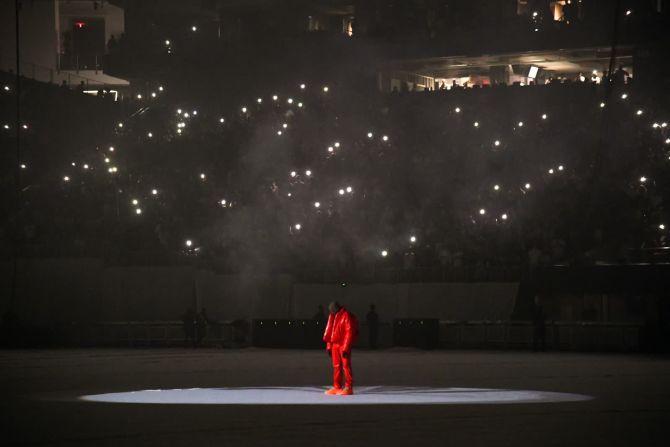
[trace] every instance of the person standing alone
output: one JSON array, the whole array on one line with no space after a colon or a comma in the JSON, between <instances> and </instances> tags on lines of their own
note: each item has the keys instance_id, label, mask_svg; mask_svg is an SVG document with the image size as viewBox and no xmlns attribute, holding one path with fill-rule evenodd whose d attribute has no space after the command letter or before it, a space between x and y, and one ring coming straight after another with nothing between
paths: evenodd
<instances>
[{"instance_id":1,"label":"person standing alone","mask_svg":"<svg viewBox=\"0 0 670 447\"><path fill-rule=\"evenodd\" d=\"M328 308L330 313L324 333L323 340L326 344L327 351L332 360L333 372L333 387L326 391L325 394L332 395L353 395L353 378L351 362L351 354L352 346L358 335L358 322L355 315L336 302L331 302ZM344 387L342 387L342 377L344 371Z\"/></svg>"}]
</instances>

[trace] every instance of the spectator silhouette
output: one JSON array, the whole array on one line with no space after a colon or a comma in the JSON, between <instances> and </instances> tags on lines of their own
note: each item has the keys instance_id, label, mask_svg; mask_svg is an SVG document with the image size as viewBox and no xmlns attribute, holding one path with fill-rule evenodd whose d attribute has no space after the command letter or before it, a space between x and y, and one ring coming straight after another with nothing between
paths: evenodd
<instances>
[{"instance_id":1,"label":"spectator silhouette","mask_svg":"<svg viewBox=\"0 0 670 447\"><path fill-rule=\"evenodd\" d=\"M206 338L209 321L206 310L205 308L202 308L200 312L196 317L195 321L196 337L196 346L201 346L203 339Z\"/></svg>"},{"instance_id":2,"label":"spectator silhouette","mask_svg":"<svg viewBox=\"0 0 670 447\"><path fill-rule=\"evenodd\" d=\"M370 349L377 349L377 345L379 328L379 317L375 309L375 305L371 303L370 309L366 316L366 321L368 326L369 334L369 341Z\"/></svg>"},{"instance_id":3,"label":"spectator silhouette","mask_svg":"<svg viewBox=\"0 0 670 447\"><path fill-rule=\"evenodd\" d=\"M536 352L539 350L546 351L546 316L542 305L540 302L539 296L535 295L532 314L533 332L533 351Z\"/></svg>"}]
</instances>

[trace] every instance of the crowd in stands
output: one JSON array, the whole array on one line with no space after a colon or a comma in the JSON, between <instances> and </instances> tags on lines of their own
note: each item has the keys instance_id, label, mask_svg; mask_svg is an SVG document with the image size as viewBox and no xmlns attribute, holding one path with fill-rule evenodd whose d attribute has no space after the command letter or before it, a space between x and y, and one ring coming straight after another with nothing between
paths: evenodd
<instances>
[{"instance_id":1,"label":"crowd in stands","mask_svg":"<svg viewBox=\"0 0 670 447\"><path fill-rule=\"evenodd\" d=\"M0 96L0 140L2 144L2 237L5 248L19 245L21 256L102 256L110 264L153 264L191 262L223 272L286 272L307 276L324 270L339 278L393 271L396 278L415 279L418 271L429 272L430 279L500 279L540 265L635 261L638 250L667 246L670 152L667 106L658 98L642 96L632 83L563 82L532 86L501 86L404 93L361 92L342 83L310 82L287 89L250 88L244 104L189 104L170 95L170 85L153 88L120 102L26 80L22 82L21 182L19 212L13 206L15 119L14 77L5 75Z\"/></svg>"}]
</instances>

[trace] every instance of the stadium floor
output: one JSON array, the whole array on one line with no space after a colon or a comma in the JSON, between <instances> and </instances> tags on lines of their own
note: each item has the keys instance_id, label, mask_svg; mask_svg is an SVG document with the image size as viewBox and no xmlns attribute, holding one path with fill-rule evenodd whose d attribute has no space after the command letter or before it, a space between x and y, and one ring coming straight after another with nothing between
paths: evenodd
<instances>
[{"instance_id":1,"label":"stadium floor","mask_svg":"<svg viewBox=\"0 0 670 447\"><path fill-rule=\"evenodd\" d=\"M106 446L306 445L315 446L346 445L393 446L397 445L624 446L666 446L670 419L670 358L639 355L582 353L539 353L491 351L423 351L399 349L380 351L355 351L353 358L357 395L336 397L320 395L332 373L325 351L247 349L240 350L190 349L77 349L0 351L0 370L4 440L11 445ZM322 399L341 399L337 405ZM158 389L175 391L129 392Z\"/></svg>"}]
</instances>

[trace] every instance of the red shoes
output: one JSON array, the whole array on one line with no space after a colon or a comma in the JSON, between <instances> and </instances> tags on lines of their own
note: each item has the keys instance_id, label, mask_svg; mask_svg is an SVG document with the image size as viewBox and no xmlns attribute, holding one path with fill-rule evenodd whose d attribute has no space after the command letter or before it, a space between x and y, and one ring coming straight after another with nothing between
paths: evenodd
<instances>
[{"instance_id":1,"label":"red shoes","mask_svg":"<svg viewBox=\"0 0 670 447\"><path fill-rule=\"evenodd\" d=\"M349 388L339 388L333 387L326 391L325 394L330 395L353 395L353 389Z\"/></svg>"}]
</instances>

